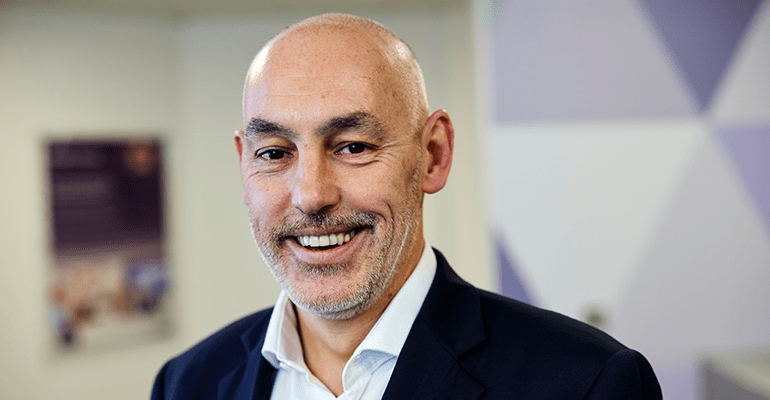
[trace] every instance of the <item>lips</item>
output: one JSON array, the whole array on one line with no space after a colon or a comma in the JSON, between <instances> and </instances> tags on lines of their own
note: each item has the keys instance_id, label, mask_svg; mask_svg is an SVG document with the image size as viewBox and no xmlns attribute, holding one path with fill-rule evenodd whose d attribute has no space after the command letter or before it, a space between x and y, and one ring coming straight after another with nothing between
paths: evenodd
<instances>
[{"instance_id":1,"label":"lips","mask_svg":"<svg viewBox=\"0 0 770 400\"><path fill-rule=\"evenodd\" d=\"M333 258L342 260L353 256L358 248L359 236L368 231L374 232L377 221L377 216L359 211L351 211L346 213L334 214L303 215L287 221L276 229L273 233L279 247L287 244L298 258L308 263L326 263Z\"/></svg>"},{"instance_id":2,"label":"lips","mask_svg":"<svg viewBox=\"0 0 770 400\"><path fill-rule=\"evenodd\" d=\"M295 240L301 245L306 248L317 248L333 246L340 246L350 241L355 235L356 231L355 229L350 231L320 235L304 235L295 237Z\"/></svg>"}]
</instances>

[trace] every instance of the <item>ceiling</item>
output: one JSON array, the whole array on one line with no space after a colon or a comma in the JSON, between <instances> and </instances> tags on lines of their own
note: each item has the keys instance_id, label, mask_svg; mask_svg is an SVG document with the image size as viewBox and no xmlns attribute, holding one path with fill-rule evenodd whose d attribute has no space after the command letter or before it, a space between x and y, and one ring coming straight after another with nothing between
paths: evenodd
<instances>
[{"instance_id":1,"label":"ceiling","mask_svg":"<svg viewBox=\"0 0 770 400\"><path fill-rule=\"evenodd\" d=\"M468 0L320 0L314 1L300 0L144 0L10 0L0 0L0 6L17 6L36 5L48 8L78 10L123 11L152 13L168 15L175 15L279 11L292 11L301 10L305 11L362 10L395 11L401 12L417 10L454 8L466 4Z\"/></svg>"}]
</instances>

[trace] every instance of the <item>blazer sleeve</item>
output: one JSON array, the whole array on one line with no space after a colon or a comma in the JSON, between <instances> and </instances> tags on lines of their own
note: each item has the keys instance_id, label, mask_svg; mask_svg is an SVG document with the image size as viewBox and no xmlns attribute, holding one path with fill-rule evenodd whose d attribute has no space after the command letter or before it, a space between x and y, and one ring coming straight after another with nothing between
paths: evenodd
<instances>
[{"instance_id":1,"label":"blazer sleeve","mask_svg":"<svg viewBox=\"0 0 770 400\"><path fill-rule=\"evenodd\" d=\"M617 352L606 362L586 396L585 400L603 400L618 399L641 400L662 400L662 392L651 366L644 356L634 350L624 349Z\"/></svg>"}]
</instances>

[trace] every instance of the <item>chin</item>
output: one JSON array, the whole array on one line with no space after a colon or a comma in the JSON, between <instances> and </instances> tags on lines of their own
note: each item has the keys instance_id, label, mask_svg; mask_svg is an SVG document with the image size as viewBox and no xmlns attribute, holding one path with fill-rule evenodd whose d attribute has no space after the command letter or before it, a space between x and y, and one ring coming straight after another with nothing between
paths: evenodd
<instances>
[{"instance_id":1,"label":"chin","mask_svg":"<svg viewBox=\"0 0 770 400\"><path fill-rule=\"evenodd\" d=\"M392 279L392 274L385 276L354 276L351 285L344 285L341 281L344 276L333 274L321 277L317 276L309 279L306 275L304 284L293 281L284 276L279 279L279 283L293 303L299 308L320 317L336 320L343 320L355 317L369 310L383 294L385 288ZM319 293L319 288L323 288L323 293Z\"/></svg>"},{"instance_id":2,"label":"chin","mask_svg":"<svg viewBox=\"0 0 770 400\"><path fill-rule=\"evenodd\" d=\"M361 314L369 309L374 301L374 293L367 291L357 291L353 293L346 293L336 296L334 295L318 296L316 292L309 295L306 292L284 287L284 289L293 303L299 308L314 315L328 319L339 320L343 320L352 318Z\"/></svg>"},{"instance_id":3,"label":"chin","mask_svg":"<svg viewBox=\"0 0 770 400\"><path fill-rule=\"evenodd\" d=\"M314 304L304 304L292 299L292 302L299 308L316 316L331 320L346 320L351 319L363 313L370 308L368 302L362 302L351 304L326 304L322 305Z\"/></svg>"}]
</instances>

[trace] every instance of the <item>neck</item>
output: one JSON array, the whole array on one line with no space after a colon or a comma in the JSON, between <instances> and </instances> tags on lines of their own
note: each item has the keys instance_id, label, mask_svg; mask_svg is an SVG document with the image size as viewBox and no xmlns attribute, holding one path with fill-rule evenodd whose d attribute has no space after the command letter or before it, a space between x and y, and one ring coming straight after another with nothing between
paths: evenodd
<instances>
[{"instance_id":1,"label":"neck","mask_svg":"<svg viewBox=\"0 0 770 400\"><path fill-rule=\"evenodd\" d=\"M303 351L304 361L311 373L315 376L336 396L340 396L343 392L342 374L345 366L357 348L361 344L392 300L414 270L422 254L424 241L419 241L418 251L414 251L405 264L407 268L403 271L397 272L389 286L382 294L379 300L368 309L350 319L329 319L298 308L294 307L298 322L298 331Z\"/></svg>"},{"instance_id":2,"label":"neck","mask_svg":"<svg viewBox=\"0 0 770 400\"><path fill-rule=\"evenodd\" d=\"M364 315L346 320L334 320L323 318L303 310L295 308L297 312L299 336L302 344L304 360L310 371L315 376L336 396L342 395L343 390L342 377L343 369L357 348L372 328L381 314L373 315Z\"/></svg>"}]
</instances>

